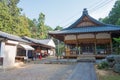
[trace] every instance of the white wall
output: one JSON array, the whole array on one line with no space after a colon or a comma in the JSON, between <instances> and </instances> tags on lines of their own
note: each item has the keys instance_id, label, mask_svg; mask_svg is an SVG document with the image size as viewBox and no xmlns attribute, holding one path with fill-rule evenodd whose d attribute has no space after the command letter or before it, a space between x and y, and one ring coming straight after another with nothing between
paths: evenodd
<instances>
[{"instance_id":1,"label":"white wall","mask_svg":"<svg viewBox=\"0 0 120 80\"><path fill-rule=\"evenodd\" d=\"M51 50L48 50L48 53L51 55L49 56L54 56L54 52L51 48Z\"/></svg>"},{"instance_id":2,"label":"white wall","mask_svg":"<svg viewBox=\"0 0 120 80\"><path fill-rule=\"evenodd\" d=\"M15 59L17 47L16 45L5 45L5 51L4 55L3 66L4 68L13 67L15 63Z\"/></svg>"},{"instance_id":3,"label":"white wall","mask_svg":"<svg viewBox=\"0 0 120 80\"><path fill-rule=\"evenodd\" d=\"M55 48L56 47L54 41L51 39L48 44L50 46L54 47Z\"/></svg>"}]
</instances>

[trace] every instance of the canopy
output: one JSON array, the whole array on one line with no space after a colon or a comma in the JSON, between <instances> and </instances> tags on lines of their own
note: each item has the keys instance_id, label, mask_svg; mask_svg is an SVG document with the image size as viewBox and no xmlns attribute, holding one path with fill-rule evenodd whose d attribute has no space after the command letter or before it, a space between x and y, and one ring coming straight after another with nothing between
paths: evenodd
<instances>
[{"instance_id":1,"label":"canopy","mask_svg":"<svg viewBox=\"0 0 120 80\"><path fill-rule=\"evenodd\" d=\"M23 44L18 44L21 46L26 50L34 50L34 48L29 45Z\"/></svg>"}]
</instances>

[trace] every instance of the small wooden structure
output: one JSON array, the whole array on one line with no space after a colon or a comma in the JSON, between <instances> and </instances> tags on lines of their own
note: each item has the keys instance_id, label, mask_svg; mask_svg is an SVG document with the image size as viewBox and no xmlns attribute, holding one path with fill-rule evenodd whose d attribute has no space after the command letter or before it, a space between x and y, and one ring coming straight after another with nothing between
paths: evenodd
<instances>
[{"instance_id":1,"label":"small wooden structure","mask_svg":"<svg viewBox=\"0 0 120 80\"><path fill-rule=\"evenodd\" d=\"M55 44L53 40L51 39L47 39L39 40L41 39L37 40L39 39L35 39L28 37L24 36L23 39L28 41L31 42L31 46L35 48L35 52L38 53L45 55L50 55L54 56L55 54Z\"/></svg>"},{"instance_id":2,"label":"small wooden structure","mask_svg":"<svg viewBox=\"0 0 120 80\"><path fill-rule=\"evenodd\" d=\"M112 48L112 38L114 37L118 37L120 33L120 26L111 25L109 24L105 24L96 20L90 16L89 15L87 10L86 7L83 11L83 13L81 17L74 23L67 28L64 29L60 31L54 31L47 33L50 35L55 38L64 42L65 44L65 57L75 57L80 55L81 54L93 55L97 55L96 57L100 55L106 55L111 54L113 49Z\"/></svg>"}]
</instances>

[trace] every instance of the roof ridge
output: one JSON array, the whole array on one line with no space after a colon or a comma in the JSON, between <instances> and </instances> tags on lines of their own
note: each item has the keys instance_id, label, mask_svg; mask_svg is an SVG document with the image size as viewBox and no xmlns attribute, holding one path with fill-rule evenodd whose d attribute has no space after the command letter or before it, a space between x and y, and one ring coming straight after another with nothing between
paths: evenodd
<instances>
[{"instance_id":1,"label":"roof ridge","mask_svg":"<svg viewBox=\"0 0 120 80\"><path fill-rule=\"evenodd\" d=\"M93 22L99 25L106 25L106 24L99 21L95 19L88 14L88 12L87 8L84 8L83 11L83 13L81 17L79 18L72 24L68 27L64 29L62 30L64 30L76 27L86 15L92 22Z\"/></svg>"}]
</instances>

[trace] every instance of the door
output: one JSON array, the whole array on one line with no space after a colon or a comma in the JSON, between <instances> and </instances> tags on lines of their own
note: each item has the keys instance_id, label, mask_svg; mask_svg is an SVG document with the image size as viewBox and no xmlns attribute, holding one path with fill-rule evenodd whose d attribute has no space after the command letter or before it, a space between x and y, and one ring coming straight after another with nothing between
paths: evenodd
<instances>
[{"instance_id":1,"label":"door","mask_svg":"<svg viewBox=\"0 0 120 80\"><path fill-rule=\"evenodd\" d=\"M81 46L82 54L93 54L94 52L94 44L84 44Z\"/></svg>"}]
</instances>

